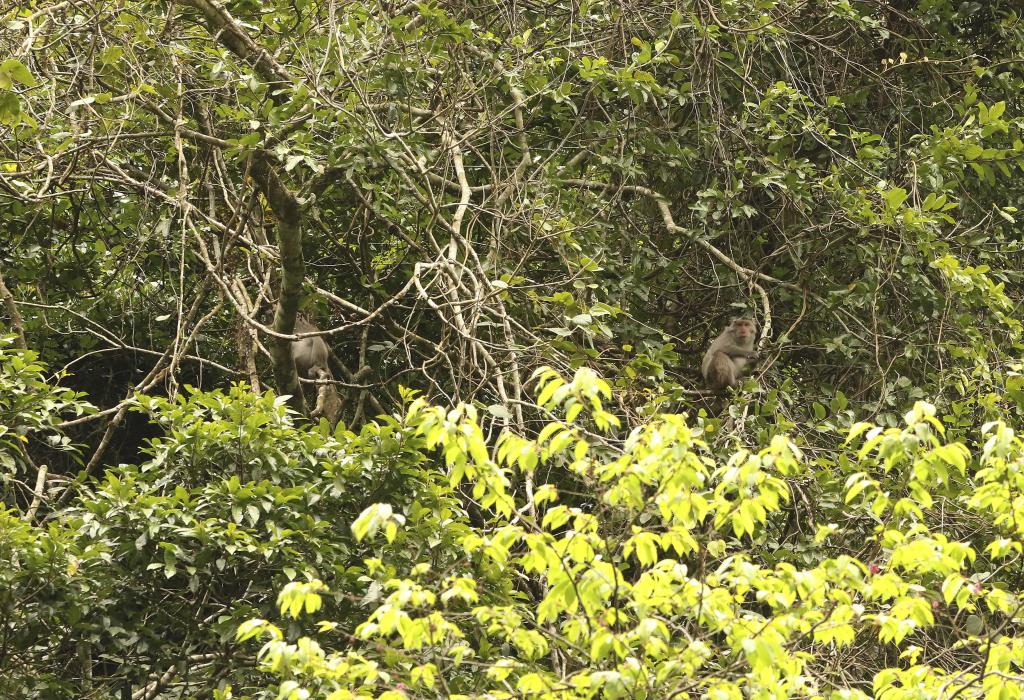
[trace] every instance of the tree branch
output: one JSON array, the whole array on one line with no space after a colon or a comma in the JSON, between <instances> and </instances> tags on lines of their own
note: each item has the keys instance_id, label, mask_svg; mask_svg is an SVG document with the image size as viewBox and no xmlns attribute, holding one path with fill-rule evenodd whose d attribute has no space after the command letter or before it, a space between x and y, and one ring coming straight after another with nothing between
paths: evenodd
<instances>
[{"instance_id":1,"label":"tree branch","mask_svg":"<svg viewBox=\"0 0 1024 700\"><path fill-rule=\"evenodd\" d=\"M274 86L290 85L293 81L287 70L272 57L268 51L256 43L226 9L213 0L176 0L178 4L197 9L205 16L209 30L214 37L239 58L250 63L267 83ZM281 95L275 95L275 90L269 90L269 97L278 103L286 98Z\"/></svg>"},{"instance_id":2,"label":"tree branch","mask_svg":"<svg viewBox=\"0 0 1024 700\"><path fill-rule=\"evenodd\" d=\"M16 331L16 337L14 343L16 347L23 350L27 350L27 344L24 329L23 320L18 310L14 297L6 285L3 277L2 268L0 268L0 297L10 318L12 328Z\"/></svg>"},{"instance_id":3,"label":"tree branch","mask_svg":"<svg viewBox=\"0 0 1024 700\"><path fill-rule=\"evenodd\" d=\"M646 196L654 200L659 209L663 222L669 231L686 235L698 245L706 250L735 272L745 279L750 280L757 279L772 283L799 292L803 291L798 285L778 279L764 273L741 266L734 260L708 241L698 238L694 238L688 230L676 224L670 210L667 199L659 193L646 187L631 185L621 185L617 186L601 182L578 179L559 179L560 184L575 186L595 191L603 191L614 187L622 191L632 192Z\"/></svg>"}]
</instances>

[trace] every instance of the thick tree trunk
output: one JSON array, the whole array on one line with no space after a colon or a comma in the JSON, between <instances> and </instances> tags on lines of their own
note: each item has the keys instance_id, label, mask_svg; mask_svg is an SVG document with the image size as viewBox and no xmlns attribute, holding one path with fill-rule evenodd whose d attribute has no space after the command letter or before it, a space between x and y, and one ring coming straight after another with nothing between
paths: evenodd
<instances>
[{"instance_id":1,"label":"thick tree trunk","mask_svg":"<svg viewBox=\"0 0 1024 700\"><path fill-rule=\"evenodd\" d=\"M305 269L301 245L301 209L295 196L281 181L269 157L262 152L254 155L253 173L277 220L276 228L281 266L281 281L273 324L274 330L282 334L292 334L302 291ZM223 5L215 0L178 0L178 4L197 9L204 15L211 34L223 45L242 60L250 63L264 80L274 88L269 91L270 98L279 104L288 98L277 89L293 82L291 77L269 52L254 41ZM306 405L292 355L292 341L274 337L269 348L274 368L275 385L279 394L290 395L289 404L294 410L306 414Z\"/></svg>"},{"instance_id":2,"label":"thick tree trunk","mask_svg":"<svg viewBox=\"0 0 1024 700\"><path fill-rule=\"evenodd\" d=\"M293 333L305 275L305 268L302 251L301 212L296 198L280 180L274 168L262 157L257 156L252 170L277 220L276 227L281 268L281 280L273 327L279 333L289 335ZM290 396L289 405L298 412L306 414L306 407L292 352L293 341L281 338L274 338L269 348L274 368L275 383L279 394Z\"/></svg>"}]
</instances>

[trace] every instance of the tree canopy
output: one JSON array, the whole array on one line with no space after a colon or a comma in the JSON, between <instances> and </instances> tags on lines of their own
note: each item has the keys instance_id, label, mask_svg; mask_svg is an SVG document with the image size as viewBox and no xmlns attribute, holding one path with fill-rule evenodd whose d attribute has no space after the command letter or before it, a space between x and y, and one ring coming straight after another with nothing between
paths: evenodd
<instances>
[{"instance_id":1,"label":"tree canopy","mask_svg":"<svg viewBox=\"0 0 1024 700\"><path fill-rule=\"evenodd\" d=\"M14 0L0 10L0 696L40 698L566 698L1020 698L1024 687L1024 495L1022 281L1024 22L1018 3L923 0L426 1L284 0ZM713 396L699 372L702 353L735 315L757 319L759 362L737 389ZM319 379L296 370L294 341L321 337L333 356Z\"/></svg>"}]
</instances>

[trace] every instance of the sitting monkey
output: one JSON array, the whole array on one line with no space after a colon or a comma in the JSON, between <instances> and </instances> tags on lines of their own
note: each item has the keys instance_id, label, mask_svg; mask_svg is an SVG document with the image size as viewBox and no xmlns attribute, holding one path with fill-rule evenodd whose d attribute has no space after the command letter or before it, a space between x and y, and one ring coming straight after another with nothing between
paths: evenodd
<instances>
[{"instance_id":1,"label":"sitting monkey","mask_svg":"<svg viewBox=\"0 0 1024 700\"><path fill-rule=\"evenodd\" d=\"M703 357L701 371L707 387L716 392L724 388L737 386L748 362L759 359L759 353L753 350L757 328L755 321L750 318L741 317L733 319L723 332L713 341Z\"/></svg>"},{"instance_id":2,"label":"sitting monkey","mask_svg":"<svg viewBox=\"0 0 1024 700\"><path fill-rule=\"evenodd\" d=\"M314 336L295 341L292 346L292 352L298 376L303 379L322 380L334 380L329 365L330 351L322 336ZM336 425L342 407L340 395L336 387L330 384L318 384L316 404L309 417L324 416L332 426ZM319 332L318 327L300 315L296 317L294 332L300 333Z\"/></svg>"}]
</instances>

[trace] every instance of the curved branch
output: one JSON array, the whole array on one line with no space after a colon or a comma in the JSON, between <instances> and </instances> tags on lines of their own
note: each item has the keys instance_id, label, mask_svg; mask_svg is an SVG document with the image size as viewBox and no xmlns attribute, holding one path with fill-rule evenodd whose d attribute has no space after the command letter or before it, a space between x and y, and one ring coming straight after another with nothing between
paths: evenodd
<instances>
[{"instance_id":1,"label":"curved branch","mask_svg":"<svg viewBox=\"0 0 1024 700\"><path fill-rule=\"evenodd\" d=\"M795 291L802 292L802 288L793 283L784 281L758 271L741 266L734 260L707 240L693 237L689 231L675 223L666 198L658 192L645 187L633 185L621 185L616 188L622 191L633 192L653 199L658 207L664 224L669 231L685 235L698 245L706 250L739 275L748 280L757 279L775 284ZM596 191L604 191L614 186L607 183L578 179L558 179L559 183Z\"/></svg>"}]
</instances>

